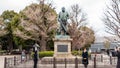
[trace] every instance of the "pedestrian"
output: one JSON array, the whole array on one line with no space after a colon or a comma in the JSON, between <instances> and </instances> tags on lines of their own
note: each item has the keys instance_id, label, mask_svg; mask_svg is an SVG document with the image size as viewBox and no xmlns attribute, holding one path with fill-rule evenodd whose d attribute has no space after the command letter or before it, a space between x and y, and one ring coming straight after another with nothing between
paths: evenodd
<instances>
[{"instance_id":1,"label":"pedestrian","mask_svg":"<svg viewBox=\"0 0 120 68\"><path fill-rule=\"evenodd\" d=\"M34 51L34 58L33 56L34 62L34 68L37 68L38 56L37 51Z\"/></svg>"},{"instance_id":2,"label":"pedestrian","mask_svg":"<svg viewBox=\"0 0 120 68\"><path fill-rule=\"evenodd\" d=\"M116 53L117 59L117 64L116 68L120 68L120 47L116 49Z\"/></svg>"},{"instance_id":3,"label":"pedestrian","mask_svg":"<svg viewBox=\"0 0 120 68\"><path fill-rule=\"evenodd\" d=\"M21 54L21 62L25 62L26 58L26 54L24 49Z\"/></svg>"},{"instance_id":4,"label":"pedestrian","mask_svg":"<svg viewBox=\"0 0 120 68\"><path fill-rule=\"evenodd\" d=\"M109 49L106 50L108 57L110 54L110 53Z\"/></svg>"},{"instance_id":5,"label":"pedestrian","mask_svg":"<svg viewBox=\"0 0 120 68\"><path fill-rule=\"evenodd\" d=\"M82 53L82 64L83 64L85 68L87 68L88 63L89 65L88 60L88 53L86 49L85 47Z\"/></svg>"}]
</instances>

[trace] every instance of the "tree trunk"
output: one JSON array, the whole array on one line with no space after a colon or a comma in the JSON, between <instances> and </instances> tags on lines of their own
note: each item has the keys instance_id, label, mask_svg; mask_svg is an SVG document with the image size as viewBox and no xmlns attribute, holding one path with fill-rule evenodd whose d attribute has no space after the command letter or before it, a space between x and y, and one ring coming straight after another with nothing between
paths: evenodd
<instances>
[{"instance_id":1,"label":"tree trunk","mask_svg":"<svg viewBox=\"0 0 120 68\"><path fill-rule=\"evenodd\" d=\"M11 55L11 53L13 49L13 44L12 39L10 39L8 40L9 44L8 43L9 47L9 52Z\"/></svg>"},{"instance_id":2,"label":"tree trunk","mask_svg":"<svg viewBox=\"0 0 120 68\"><path fill-rule=\"evenodd\" d=\"M0 50L2 50L2 45L0 43Z\"/></svg>"},{"instance_id":3,"label":"tree trunk","mask_svg":"<svg viewBox=\"0 0 120 68\"><path fill-rule=\"evenodd\" d=\"M72 50L73 52L75 49L75 45L74 47L73 40L71 44Z\"/></svg>"},{"instance_id":4,"label":"tree trunk","mask_svg":"<svg viewBox=\"0 0 120 68\"><path fill-rule=\"evenodd\" d=\"M19 46L19 51L22 51L22 45Z\"/></svg>"},{"instance_id":5,"label":"tree trunk","mask_svg":"<svg viewBox=\"0 0 120 68\"><path fill-rule=\"evenodd\" d=\"M41 43L40 47L40 51L46 51L46 38L45 37L41 37L40 45Z\"/></svg>"},{"instance_id":6,"label":"tree trunk","mask_svg":"<svg viewBox=\"0 0 120 68\"><path fill-rule=\"evenodd\" d=\"M9 47L8 45L9 48L9 50L8 48L10 55L13 49L13 36L10 32L10 34L8 34L8 43Z\"/></svg>"}]
</instances>

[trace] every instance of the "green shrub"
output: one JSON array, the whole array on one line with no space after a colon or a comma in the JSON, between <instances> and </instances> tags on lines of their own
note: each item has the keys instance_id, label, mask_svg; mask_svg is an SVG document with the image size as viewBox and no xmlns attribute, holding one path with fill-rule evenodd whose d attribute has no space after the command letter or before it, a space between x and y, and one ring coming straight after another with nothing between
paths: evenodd
<instances>
[{"instance_id":1,"label":"green shrub","mask_svg":"<svg viewBox=\"0 0 120 68\"><path fill-rule=\"evenodd\" d=\"M0 50L0 54L1 53L7 52L4 50Z\"/></svg>"},{"instance_id":2,"label":"green shrub","mask_svg":"<svg viewBox=\"0 0 120 68\"><path fill-rule=\"evenodd\" d=\"M3 54L7 52L4 50L0 50L0 54Z\"/></svg>"},{"instance_id":3,"label":"green shrub","mask_svg":"<svg viewBox=\"0 0 120 68\"><path fill-rule=\"evenodd\" d=\"M43 52L39 52L39 56L40 58L43 57L49 57L53 56L54 52L55 51L41 51Z\"/></svg>"},{"instance_id":4,"label":"green shrub","mask_svg":"<svg viewBox=\"0 0 120 68\"><path fill-rule=\"evenodd\" d=\"M77 56L75 55L82 56L82 51L72 51L72 55ZM89 58L91 54L89 51L88 54Z\"/></svg>"},{"instance_id":5,"label":"green shrub","mask_svg":"<svg viewBox=\"0 0 120 68\"><path fill-rule=\"evenodd\" d=\"M91 53L89 51L88 54L89 58L91 55Z\"/></svg>"},{"instance_id":6,"label":"green shrub","mask_svg":"<svg viewBox=\"0 0 120 68\"><path fill-rule=\"evenodd\" d=\"M41 51L40 53L39 51L39 56L40 58L45 57L52 57L54 53L54 51ZM32 52L31 55L33 57L34 52Z\"/></svg>"},{"instance_id":7,"label":"green shrub","mask_svg":"<svg viewBox=\"0 0 120 68\"><path fill-rule=\"evenodd\" d=\"M39 51L39 56L40 58L45 57L52 57L54 55L54 51L41 51L40 53ZM72 51L72 53L71 51L72 55L77 56L75 55L81 56L82 55L82 51ZM88 56L90 57L91 53L88 52ZM31 55L33 58L33 54L34 54L32 51Z\"/></svg>"},{"instance_id":8,"label":"green shrub","mask_svg":"<svg viewBox=\"0 0 120 68\"><path fill-rule=\"evenodd\" d=\"M33 59L33 56L34 52L31 52L31 56Z\"/></svg>"},{"instance_id":9,"label":"green shrub","mask_svg":"<svg viewBox=\"0 0 120 68\"><path fill-rule=\"evenodd\" d=\"M78 56L78 51L72 51L72 55L76 56L77 54Z\"/></svg>"}]
</instances>

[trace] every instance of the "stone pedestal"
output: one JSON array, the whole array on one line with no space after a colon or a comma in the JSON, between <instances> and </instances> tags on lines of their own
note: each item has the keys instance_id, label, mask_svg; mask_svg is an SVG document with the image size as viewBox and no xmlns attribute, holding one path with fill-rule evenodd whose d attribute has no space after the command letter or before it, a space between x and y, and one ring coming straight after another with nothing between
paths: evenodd
<instances>
[{"instance_id":1,"label":"stone pedestal","mask_svg":"<svg viewBox=\"0 0 120 68\"><path fill-rule=\"evenodd\" d=\"M55 36L54 40L53 38L54 42L54 57L72 57L71 50L71 44L72 38L71 40L70 36L64 35L66 36L62 35L58 35L60 36Z\"/></svg>"}]
</instances>

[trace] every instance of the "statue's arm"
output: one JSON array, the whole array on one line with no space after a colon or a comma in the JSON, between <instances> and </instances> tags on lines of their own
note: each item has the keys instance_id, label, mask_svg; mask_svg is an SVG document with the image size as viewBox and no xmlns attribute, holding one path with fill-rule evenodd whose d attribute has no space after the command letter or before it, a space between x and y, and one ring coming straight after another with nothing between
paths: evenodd
<instances>
[{"instance_id":1,"label":"statue's arm","mask_svg":"<svg viewBox=\"0 0 120 68\"><path fill-rule=\"evenodd\" d=\"M58 20L60 23L60 12L58 15Z\"/></svg>"},{"instance_id":2,"label":"statue's arm","mask_svg":"<svg viewBox=\"0 0 120 68\"><path fill-rule=\"evenodd\" d=\"M67 17L69 20L69 14L67 12Z\"/></svg>"}]
</instances>

